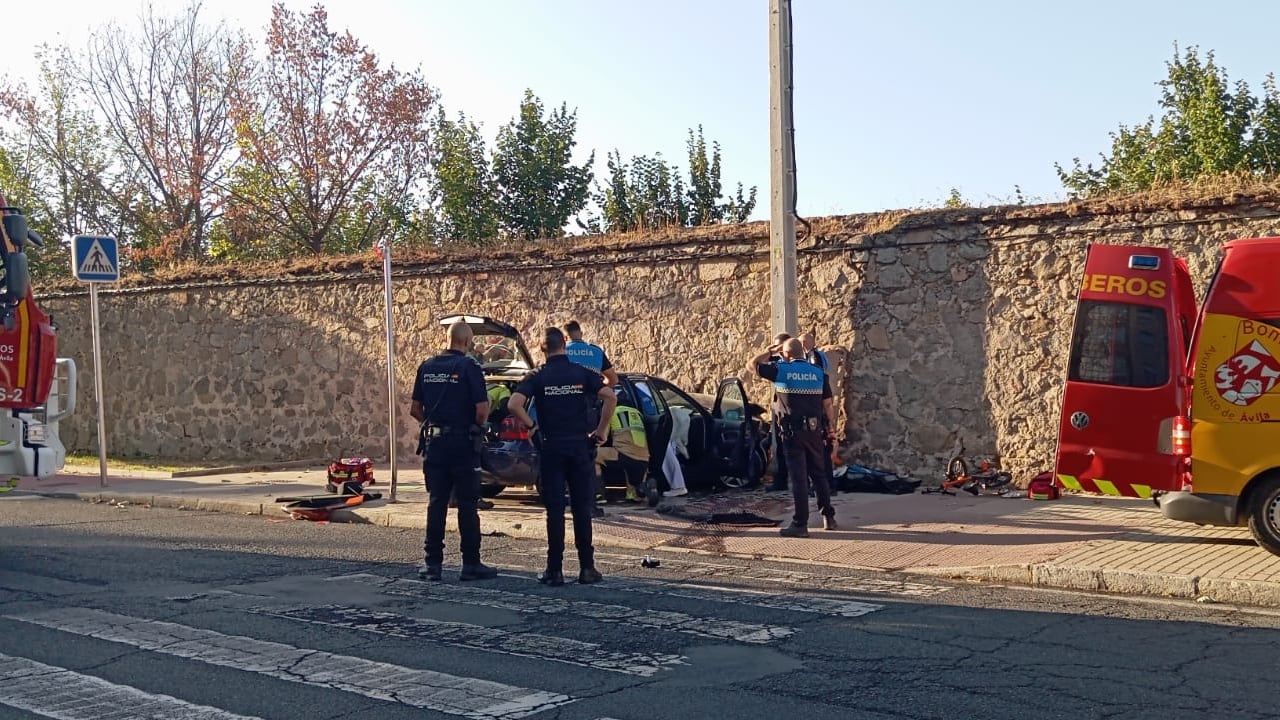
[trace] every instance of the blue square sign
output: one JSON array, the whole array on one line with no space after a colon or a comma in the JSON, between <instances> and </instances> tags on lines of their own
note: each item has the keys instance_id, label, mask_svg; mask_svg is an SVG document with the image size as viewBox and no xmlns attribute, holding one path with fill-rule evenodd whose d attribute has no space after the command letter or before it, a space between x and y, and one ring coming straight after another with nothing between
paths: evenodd
<instances>
[{"instance_id":1,"label":"blue square sign","mask_svg":"<svg viewBox=\"0 0 1280 720\"><path fill-rule=\"evenodd\" d=\"M76 279L87 282L116 282L119 278L118 245L115 238L102 236L75 236L72 243L72 269Z\"/></svg>"}]
</instances>

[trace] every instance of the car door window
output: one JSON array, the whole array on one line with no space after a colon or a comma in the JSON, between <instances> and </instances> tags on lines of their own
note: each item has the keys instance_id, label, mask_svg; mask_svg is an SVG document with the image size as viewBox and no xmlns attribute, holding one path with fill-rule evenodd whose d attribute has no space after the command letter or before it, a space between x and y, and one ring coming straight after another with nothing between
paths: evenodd
<instances>
[{"instance_id":1,"label":"car door window","mask_svg":"<svg viewBox=\"0 0 1280 720\"><path fill-rule=\"evenodd\" d=\"M669 407L678 407L686 409L692 414L699 414L705 411L700 404L666 381L661 381L654 379L653 383L665 403Z\"/></svg>"},{"instance_id":2,"label":"car door window","mask_svg":"<svg viewBox=\"0 0 1280 720\"><path fill-rule=\"evenodd\" d=\"M716 417L728 421L742 421L746 419L745 410L745 399L743 389L740 383L731 383L723 386L721 390L716 408Z\"/></svg>"},{"instance_id":3,"label":"car door window","mask_svg":"<svg viewBox=\"0 0 1280 720\"><path fill-rule=\"evenodd\" d=\"M662 414L665 410L653 388L650 387L648 381L638 380L633 383L636 389L637 399L641 411L646 417L655 418Z\"/></svg>"}]
</instances>

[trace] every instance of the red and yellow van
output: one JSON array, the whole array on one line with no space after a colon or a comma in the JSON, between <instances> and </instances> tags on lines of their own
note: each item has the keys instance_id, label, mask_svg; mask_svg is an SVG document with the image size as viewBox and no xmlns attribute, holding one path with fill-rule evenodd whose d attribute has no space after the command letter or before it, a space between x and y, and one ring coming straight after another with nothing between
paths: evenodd
<instances>
[{"instance_id":1,"label":"red and yellow van","mask_svg":"<svg viewBox=\"0 0 1280 720\"><path fill-rule=\"evenodd\" d=\"M1089 247L1075 315L1058 438L1055 475L1060 486L1070 489L1155 499L1165 517L1208 525L1248 525L1259 545L1280 556L1280 348L1280 237L1228 241L1202 306L1198 307L1186 263L1164 248L1100 245Z\"/></svg>"}]
</instances>

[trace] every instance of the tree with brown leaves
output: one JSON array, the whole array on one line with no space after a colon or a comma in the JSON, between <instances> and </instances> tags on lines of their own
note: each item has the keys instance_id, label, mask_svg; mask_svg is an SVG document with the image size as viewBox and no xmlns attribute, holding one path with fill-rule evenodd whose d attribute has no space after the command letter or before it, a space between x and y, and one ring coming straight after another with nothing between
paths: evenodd
<instances>
[{"instance_id":1,"label":"tree with brown leaves","mask_svg":"<svg viewBox=\"0 0 1280 720\"><path fill-rule=\"evenodd\" d=\"M229 241L232 245L272 240L275 252L240 253L259 256L356 251L371 247L392 223L409 215L415 189L430 174L430 113L437 95L418 74L380 68L378 57L349 33L339 34L329 30L327 11L318 4L307 14L297 14L276 3L267 35L267 58L259 74L239 78L232 111L244 164L238 171L232 189Z\"/></svg>"},{"instance_id":2,"label":"tree with brown leaves","mask_svg":"<svg viewBox=\"0 0 1280 720\"><path fill-rule=\"evenodd\" d=\"M198 260L206 256L209 227L221 211L222 193L218 190L235 159L235 137L229 117L231 90L250 62L251 46L239 31L233 32L222 23L210 29L200 22L201 3L197 0L174 18L157 17L149 7L140 20L140 32L132 35L110 23L93 34L86 57L86 86L119 153L118 169L127 175L113 190L137 236L128 239L132 258L161 261Z\"/></svg>"}]
</instances>

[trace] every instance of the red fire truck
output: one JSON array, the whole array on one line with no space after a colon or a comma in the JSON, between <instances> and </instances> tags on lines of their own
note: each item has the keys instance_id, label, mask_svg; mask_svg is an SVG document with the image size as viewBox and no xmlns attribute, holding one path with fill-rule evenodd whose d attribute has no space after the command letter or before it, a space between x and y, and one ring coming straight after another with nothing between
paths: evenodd
<instances>
[{"instance_id":1,"label":"red fire truck","mask_svg":"<svg viewBox=\"0 0 1280 720\"><path fill-rule=\"evenodd\" d=\"M63 468L66 452L58 435L59 422L74 412L76 392L76 366L70 358L57 359L56 326L35 302L30 284L25 246L29 243L42 244L40 236L28 228L26 216L17 208L9 207L4 195L0 195L0 263L4 274L0 284L0 490L11 489L21 477L46 478Z\"/></svg>"}]
</instances>

